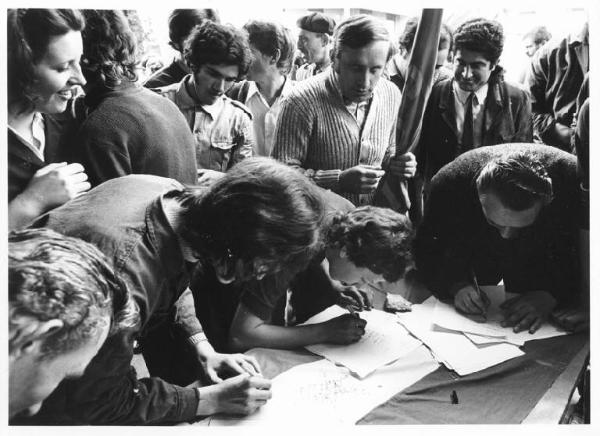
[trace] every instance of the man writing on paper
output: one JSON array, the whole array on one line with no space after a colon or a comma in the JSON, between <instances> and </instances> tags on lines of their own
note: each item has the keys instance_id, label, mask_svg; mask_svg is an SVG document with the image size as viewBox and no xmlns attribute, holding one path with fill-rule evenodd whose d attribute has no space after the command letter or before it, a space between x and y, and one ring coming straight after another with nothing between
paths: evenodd
<instances>
[{"instance_id":1,"label":"man writing on paper","mask_svg":"<svg viewBox=\"0 0 600 436\"><path fill-rule=\"evenodd\" d=\"M477 291L476 281L483 285L495 285L502 279L508 292L520 294L516 298L506 301L502 307L505 311L504 325L514 327L515 333L526 329L533 333L541 326L552 310L576 298L579 274L577 245L578 195L575 157L554 147L543 147L531 144L507 144L479 148L466 153L441 169L432 181L430 194L425 205L424 218L415 240L415 257L418 270L424 282L435 295L441 298L453 298L455 307L460 311L471 314L484 314L487 306Z\"/></svg>"}]
</instances>

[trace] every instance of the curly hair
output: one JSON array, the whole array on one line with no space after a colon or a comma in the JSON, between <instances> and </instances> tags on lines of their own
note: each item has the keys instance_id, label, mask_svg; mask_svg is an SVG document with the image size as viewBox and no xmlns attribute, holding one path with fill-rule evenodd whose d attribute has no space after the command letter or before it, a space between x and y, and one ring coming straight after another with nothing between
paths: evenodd
<instances>
[{"instance_id":1,"label":"curly hair","mask_svg":"<svg viewBox=\"0 0 600 436\"><path fill-rule=\"evenodd\" d=\"M45 55L51 38L64 35L71 31L81 32L84 28L84 20L82 15L79 11L70 9L8 9L7 16L7 93L9 107L14 106L21 112L32 110L34 106L29 91L35 80L34 67Z\"/></svg>"},{"instance_id":2,"label":"curly hair","mask_svg":"<svg viewBox=\"0 0 600 436\"><path fill-rule=\"evenodd\" d=\"M196 188L188 188L181 198L184 227L192 248L199 252L206 259L240 259L249 267L255 259L261 259L271 274L284 268L296 271L302 270L322 246L321 228L324 217L324 210L319 189L299 172L270 158L257 158L244 159L232 168L207 191L201 191Z\"/></svg>"},{"instance_id":3,"label":"curly hair","mask_svg":"<svg viewBox=\"0 0 600 436\"><path fill-rule=\"evenodd\" d=\"M331 61L339 58L344 47L355 49L363 48L372 43L378 41L386 41L390 42L387 59L388 61L398 51L395 43L391 40L389 32L382 21L365 14L351 16L336 27L333 36L333 47L330 53Z\"/></svg>"},{"instance_id":4,"label":"curly hair","mask_svg":"<svg viewBox=\"0 0 600 436\"><path fill-rule=\"evenodd\" d=\"M221 65L237 65L239 70L238 75L239 79L247 74L252 58L245 33L229 25L225 25L209 21L207 21L202 24L195 26L184 44L184 58L188 66L196 73L202 65L208 64Z\"/></svg>"},{"instance_id":5,"label":"curly hair","mask_svg":"<svg viewBox=\"0 0 600 436\"><path fill-rule=\"evenodd\" d=\"M502 53L504 45L504 38L503 27L499 22L482 18L475 18L462 23L456 30L454 36L454 47L455 51L464 49L481 53L485 58L493 64L496 64Z\"/></svg>"},{"instance_id":6,"label":"curly hair","mask_svg":"<svg viewBox=\"0 0 600 436\"><path fill-rule=\"evenodd\" d=\"M181 52L183 48L182 40L188 37L191 31L195 26L203 23L204 21L209 20L217 23L221 21L215 9L174 9L170 14L168 19L169 35L169 45L174 49Z\"/></svg>"},{"instance_id":7,"label":"curly hair","mask_svg":"<svg viewBox=\"0 0 600 436\"><path fill-rule=\"evenodd\" d=\"M393 282L403 277L406 269L412 262L411 247L414 236L412 225L408 217L390 209L371 206L363 206L346 213L340 213L334 217L331 225L326 236L327 245L345 249L349 259L358 267L367 267L373 272L381 275L388 281Z\"/></svg>"},{"instance_id":8,"label":"curly hair","mask_svg":"<svg viewBox=\"0 0 600 436\"><path fill-rule=\"evenodd\" d=\"M83 13L86 21L86 26L83 32L83 48L82 69L87 81L91 84L101 85L111 89L115 88L125 82L133 82L137 81L136 69L139 62L135 37L123 12L119 10L106 10L84 9Z\"/></svg>"},{"instance_id":9,"label":"curly hair","mask_svg":"<svg viewBox=\"0 0 600 436\"><path fill-rule=\"evenodd\" d=\"M553 197L553 189L552 180L541 162L529 152L514 152L492 160L483 167L476 180L477 192L493 192L498 196L503 205L514 211L521 211L532 207L537 201L550 202Z\"/></svg>"},{"instance_id":10,"label":"curly hair","mask_svg":"<svg viewBox=\"0 0 600 436\"><path fill-rule=\"evenodd\" d=\"M32 321L62 320L63 324L44 339L41 358L47 358L76 349L97 336L100 329L105 326L104 320L108 315L111 319L110 335L122 330L136 328L139 321L138 309L123 283L117 278L111 265L100 251L94 246L77 238L64 236L50 229L28 229L9 233L9 351L13 351L30 338Z\"/></svg>"},{"instance_id":11,"label":"curly hair","mask_svg":"<svg viewBox=\"0 0 600 436\"><path fill-rule=\"evenodd\" d=\"M412 17L406 22L405 27L398 41L399 46L408 52L412 50L413 45L417 30L419 21L419 17ZM453 45L453 34L451 29L446 23L441 23L440 34L438 46L438 50L442 47L443 43L448 42L448 51L452 53Z\"/></svg>"},{"instance_id":12,"label":"curly hair","mask_svg":"<svg viewBox=\"0 0 600 436\"><path fill-rule=\"evenodd\" d=\"M244 29L248 34L249 43L265 55L274 57L279 50L280 56L277 63L277 67L285 76L291 69L296 45L290 30L283 26L276 23L254 20L244 24Z\"/></svg>"}]
</instances>

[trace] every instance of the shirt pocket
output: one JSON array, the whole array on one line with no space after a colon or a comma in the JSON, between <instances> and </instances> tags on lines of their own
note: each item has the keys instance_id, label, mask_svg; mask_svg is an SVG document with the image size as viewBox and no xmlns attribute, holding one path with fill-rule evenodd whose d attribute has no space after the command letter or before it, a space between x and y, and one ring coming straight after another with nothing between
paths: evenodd
<instances>
[{"instance_id":1,"label":"shirt pocket","mask_svg":"<svg viewBox=\"0 0 600 436\"><path fill-rule=\"evenodd\" d=\"M231 162L234 151L235 141L234 143L233 138L227 137L222 137L215 140L211 142L210 153L210 158L213 168L225 172L228 168L230 162Z\"/></svg>"}]
</instances>

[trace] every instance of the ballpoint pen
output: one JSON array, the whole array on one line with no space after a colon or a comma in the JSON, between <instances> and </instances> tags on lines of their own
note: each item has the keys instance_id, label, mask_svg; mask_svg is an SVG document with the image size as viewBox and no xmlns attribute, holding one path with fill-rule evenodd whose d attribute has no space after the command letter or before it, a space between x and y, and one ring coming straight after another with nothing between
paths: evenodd
<instances>
[{"instance_id":1,"label":"ballpoint pen","mask_svg":"<svg viewBox=\"0 0 600 436\"><path fill-rule=\"evenodd\" d=\"M472 279L473 285L481 301L485 304L485 302L489 300L488 299L487 295L484 294L479 285L478 282L474 269L472 269L471 272ZM485 319L486 315L485 310L483 310L482 314Z\"/></svg>"}]
</instances>

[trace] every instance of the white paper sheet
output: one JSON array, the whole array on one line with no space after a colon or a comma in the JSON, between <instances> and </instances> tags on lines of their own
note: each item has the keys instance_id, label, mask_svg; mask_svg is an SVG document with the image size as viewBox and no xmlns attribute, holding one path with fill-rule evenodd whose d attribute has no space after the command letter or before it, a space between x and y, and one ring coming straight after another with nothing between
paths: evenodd
<instances>
[{"instance_id":1,"label":"white paper sheet","mask_svg":"<svg viewBox=\"0 0 600 436\"><path fill-rule=\"evenodd\" d=\"M239 418L227 417L210 418L209 426L236 425L271 425L275 426L292 425L305 418L310 420L310 425L352 425L374 408L383 403L397 393L416 382L440 366L422 344L406 356L389 365L381 368L362 380L352 376L346 368L338 366L325 359L296 366L272 379L272 399L264 406L251 416Z\"/></svg>"},{"instance_id":2,"label":"white paper sheet","mask_svg":"<svg viewBox=\"0 0 600 436\"><path fill-rule=\"evenodd\" d=\"M505 295L504 286L482 286L481 290L490 298L490 305L487 312L487 320L484 324L476 322L456 311L453 306L436 300L433 318L435 324L446 329L462 332L472 341L477 344L499 343L499 337L505 342L521 346L527 341L563 335L568 333L551 324L545 323L534 333L523 331L515 334L510 327L502 327L501 322L505 319L500 305L507 299L516 295L514 294Z\"/></svg>"},{"instance_id":3,"label":"white paper sheet","mask_svg":"<svg viewBox=\"0 0 600 436\"><path fill-rule=\"evenodd\" d=\"M345 366L359 377L363 378L378 368L395 360L419 347L420 342L410 335L402 326L398 324L395 315L374 309L373 310L360 312L360 317L367 321L364 335L357 343L346 345L324 344L309 345L305 348L334 362ZM311 318L303 324L313 324L322 322L349 312L339 306L332 306Z\"/></svg>"},{"instance_id":4,"label":"white paper sheet","mask_svg":"<svg viewBox=\"0 0 600 436\"><path fill-rule=\"evenodd\" d=\"M401 323L413 334L426 344L439 361L460 375L465 375L485 369L510 359L524 354L517 346L505 343L480 345L476 345L460 332L445 329L438 327L434 328L432 321L437 299L431 297L422 304L412 305L413 311L409 313L400 313L396 314Z\"/></svg>"}]
</instances>

